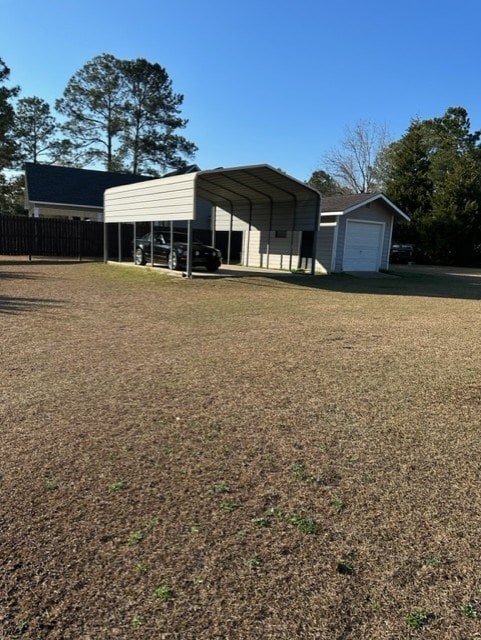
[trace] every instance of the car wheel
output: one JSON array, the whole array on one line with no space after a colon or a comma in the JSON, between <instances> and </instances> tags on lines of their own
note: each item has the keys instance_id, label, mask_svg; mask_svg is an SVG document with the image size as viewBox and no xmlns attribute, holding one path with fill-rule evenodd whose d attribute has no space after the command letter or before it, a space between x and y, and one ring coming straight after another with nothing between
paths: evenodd
<instances>
[{"instance_id":1,"label":"car wheel","mask_svg":"<svg viewBox=\"0 0 481 640\"><path fill-rule=\"evenodd\" d=\"M216 262L211 262L206 264L206 269L208 272L212 272L212 273L217 271L220 265Z\"/></svg>"},{"instance_id":2,"label":"car wheel","mask_svg":"<svg viewBox=\"0 0 481 640\"><path fill-rule=\"evenodd\" d=\"M136 265L145 265L146 261L145 260L144 252L143 252L142 248L139 247L136 249L134 261Z\"/></svg>"},{"instance_id":3,"label":"car wheel","mask_svg":"<svg viewBox=\"0 0 481 640\"><path fill-rule=\"evenodd\" d=\"M176 253L172 251L169 253L168 264L169 268L175 271L178 267L178 257Z\"/></svg>"}]
</instances>

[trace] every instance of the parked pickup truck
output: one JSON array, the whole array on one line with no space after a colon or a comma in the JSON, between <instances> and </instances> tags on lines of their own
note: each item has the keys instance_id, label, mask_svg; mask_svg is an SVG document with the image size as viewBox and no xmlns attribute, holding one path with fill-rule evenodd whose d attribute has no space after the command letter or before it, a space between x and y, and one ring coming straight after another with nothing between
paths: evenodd
<instances>
[{"instance_id":1,"label":"parked pickup truck","mask_svg":"<svg viewBox=\"0 0 481 640\"><path fill-rule=\"evenodd\" d=\"M402 263L407 264L414 261L414 245L407 243L395 243L391 245L390 260L391 263Z\"/></svg>"}]
</instances>

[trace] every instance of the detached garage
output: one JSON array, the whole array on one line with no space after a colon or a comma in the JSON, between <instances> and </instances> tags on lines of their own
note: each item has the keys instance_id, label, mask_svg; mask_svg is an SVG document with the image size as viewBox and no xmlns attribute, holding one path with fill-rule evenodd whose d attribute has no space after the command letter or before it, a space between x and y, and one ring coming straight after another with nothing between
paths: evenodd
<instances>
[{"instance_id":1,"label":"detached garage","mask_svg":"<svg viewBox=\"0 0 481 640\"><path fill-rule=\"evenodd\" d=\"M383 194L354 194L350 195L323 197L320 229L318 258L322 271L329 272L377 271L388 268L393 225L395 217L409 222L409 217Z\"/></svg>"},{"instance_id":2,"label":"detached garage","mask_svg":"<svg viewBox=\"0 0 481 640\"><path fill-rule=\"evenodd\" d=\"M119 224L128 223L133 225L133 238L136 243L136 223L150 223L152 236L155 226L186 229L190 256L192 252L192 235L197 229L210 234L212 246L216 247L216 234L221 233L228 237L227 248L223 257L225 263L230 264L232 239L240 240L240 263L247 267L257 267L292 271L302 269L312 274L348 271L375 271L388 268L394 217L408 221L409 217L383 194L355 194L322 198L318 192L308 185L268 165L253 165L243 167L196 170L138 183L107 189L104 195L104 222ZM187 260L187 275L191 276L192 268ZM105 260L108 252L105 245Z\"/></svg>"}]
</instances>

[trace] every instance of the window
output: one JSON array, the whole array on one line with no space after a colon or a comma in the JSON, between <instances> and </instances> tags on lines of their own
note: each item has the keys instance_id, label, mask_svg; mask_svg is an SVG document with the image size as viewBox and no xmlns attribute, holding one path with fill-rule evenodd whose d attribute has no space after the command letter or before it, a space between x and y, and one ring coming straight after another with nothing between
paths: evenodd
<instances>
[{"instance_id":1,"label":"window","mask_svg":"<svg viewBox=\"0 0 481 640\"><path fill-rule=\"evenodd\" d=\"M336 223L338 219L338 216L322 215L321 218L321 224L326 223Z\"/></svg>"}]
</instances>

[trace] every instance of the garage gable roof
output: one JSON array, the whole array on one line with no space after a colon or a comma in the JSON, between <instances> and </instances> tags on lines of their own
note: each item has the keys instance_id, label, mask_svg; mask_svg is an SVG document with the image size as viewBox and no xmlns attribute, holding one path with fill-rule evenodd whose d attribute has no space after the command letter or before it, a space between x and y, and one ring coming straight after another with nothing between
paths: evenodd
<instances>
[{"instance_id":1,"label":"garage gable roof","mask_svg":"<svg viewBox=\"0 0 481 640\"><path fill-rule=\"evenodd\" d=\"M322 213L345 215L351 213L357 209L367 205L373 202L379 201L386 205L396 215L408 221L410 220L409 216L400 209L386 196L380 192L375 194L353 194L330 196L323 197L322 202Z\"/></svg>"}]
</instances>

